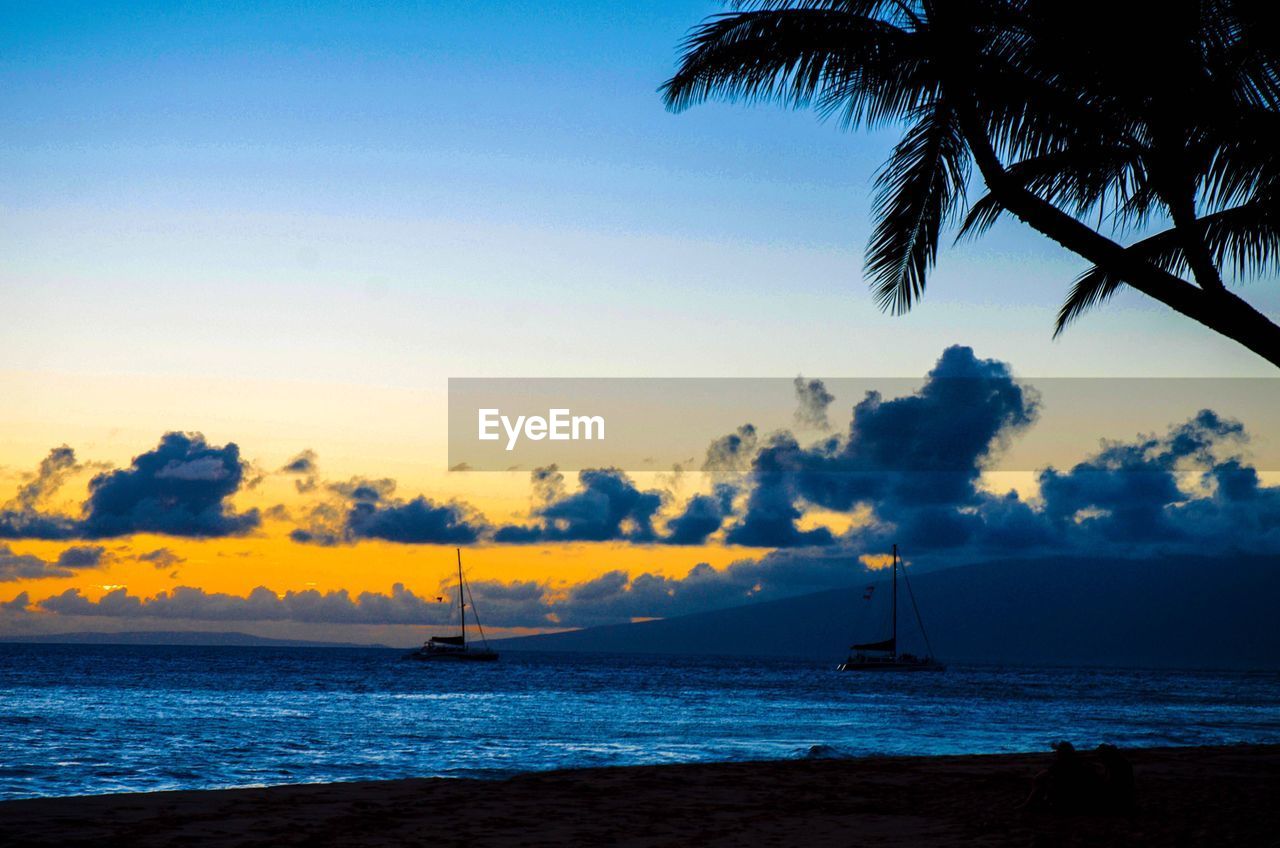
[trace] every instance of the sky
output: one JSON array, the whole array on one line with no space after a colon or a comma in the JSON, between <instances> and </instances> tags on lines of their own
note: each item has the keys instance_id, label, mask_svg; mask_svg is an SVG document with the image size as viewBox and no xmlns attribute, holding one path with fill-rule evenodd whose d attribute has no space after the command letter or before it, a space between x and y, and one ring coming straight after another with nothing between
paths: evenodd
<instances>
[{"instance_id":1,"label":"sky","mask_svg":"<svg viewBox=\"0 0 1280 848\"><path fill-rule=\"evenodd\" d=\"M431 613L351 617L261 610L234 620L56 611L37 602L70 590L90 602L122 590L136 600L187 589L245 599L254 590L393 595L394 584L433 600L447 578L453 543L465 544L473 581L491 580L498 615L520 590L538 613L508 615L510 628L556 626L543 596L608 589L591 581L683 578L702 563L718 575L781 561L780 546L731 544L729 524L692 546L656 542L694 494L715 498L716 474L631 476L636 492L665 492L652 539L626 530L503 544L493 537L503 526L538 527L591 484L568 474L561 493L543 501L528 473L447 473L446 381L461 377L925 377L956 344L973 350L968 363L1000 362L1019 377L1271 377L1264 361L1168 311L1126 294L1053 341L1053 315L1081 263L1015 223L1002 223L985 239L944 250L924 301L906 317L879 313L861 276L875 170L894 139L892 131L850 134L803 112L709 104L677 116L665 111L655 90L673 70L681 37L717 3L8 3L0 8L0 399L0 503L11 515L72 515L76 528L32 535L30 521L0 539L0 633L170 626L412 642ZM193 433L173 465L228 475L169 496L227 524L214 533L137 514L108 533L94 523L96 477L141 471L136 458L162 454L168 432ZM479 532L426 543L386 539L348 514L402 508L419 498ZM867 505L819 504L794 488L809 528L865 525ZM60 484L24 505L19 492L62 444L75 451ZM818 580L856 580L849 563L874 562L884 538L840 547L842 570ZM766 487L752 473L735 483L731 521L742 521ZM340 490L354 479L397 481L373 502ZM839 398L831 413L836 431L854 426L853 398ZM1140 429L1118 423L1090 436L1135 441ZM1280 309L1274 287L1257 287L1255 302L1274 317ZM310 450L318 470L304 476L281 470ZM991 440L1034 425L996 418ZM297 542L297 530L326 530L328 543ZM1226 458L1191 457L1222 479ZM1226 426L1205 425L1215 443L1239 438ZM1160 424L1175 428L1195 419L1193 405ZM1027 474L1022 497L1036 497L1043 479Z\"/></svg>"}]
</instances>

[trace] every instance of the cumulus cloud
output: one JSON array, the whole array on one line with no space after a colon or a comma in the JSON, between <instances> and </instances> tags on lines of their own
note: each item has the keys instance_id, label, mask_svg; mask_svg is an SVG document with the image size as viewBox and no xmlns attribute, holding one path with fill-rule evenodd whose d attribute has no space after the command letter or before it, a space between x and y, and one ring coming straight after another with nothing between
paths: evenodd
<instances>
[{"instance_id":1,"label":"cumulus cloud","mask_svg":"<svg viewBox=\"0 0 1280 848\"><path fill-rule=\"evenodd\" d=\"M863 566L844 557L774 557L757 562L740 562L720 571L700 562L681 579L648 573L632 576L617 570L566 588L533 581L477 581L469 584L475 607L486 624L499 627L580 626L676 615L846 585L865 573ZM396 583L389 593L303 590L277 594L260 586L244 597L183 586L146 599L129 593L126 588L116 588L93 601L74 588L33 604L45 612L63 615L215 621L290 621L312 623L446 625L455 613L447 587L442 595L420 595Z\"/></svg>"},{"instance_id":2,"label":"cumulus cloud","mask_svg":"<svg viewBox=\"0 0 1280 848\"><path fill-rule=\"evenodd\" d=\"M148 598L132 595L123 587L107 592L97 600L90 600L77 589L71 589L38 602L35 606L45 611L62 615L226 621L290 621L318 623L442 624L448 622L449 606L432 598L420 597L400 584L395 584L390 594L364 593L354 596L343 589L324 593L315 590L291 591L278 595L264 587L255 588L246 597L183 586Z\"/></svg>"},{"instance_id":3,"label":"cumulus cloud","mask_svg":"<svg viewBox=\"0 0 1280 848\"><path fill-rule=\"evenodd\" d=\"M579 489L566 495L561 490L562 478L553 467L533 471L532 481L543 502L534 509L535 525L501 527L494 535L494 540L501 543L521 543L555 541L604 541L621 540L642 543L655 542L658 536L654 528L654 518L664 501L664 493L657 490L640 491L625 473L617 469L589 469L578 473Z\"/></svg>"},{"instance_id":4,"label":"cumulus cloud","mask_svg":"<svg viewBox=\"0 0 1280 848\"><path fill-rule=\"evenodd\" d=\"M1280 487L1262 487L1255 469L1246 465L1238 450L1248 441L1244 425L1204 409L1188 421L1172 427L1164 436L1146 436L1130 442L1107 443L1094 455L1063 473L1050 467L1039 475L1043 516L1062 547L1086 548L1120 544L1164 551L1222 549L1260 553L1280 553Z\"/></svg>"},{"instance_id":5,"label":"cumulus cloud","mask_svg":"<svg viewBox=\"0 0 1280 848\"><path fill-rule=\"evenodd\" d=\"M726 518L732 513L735 490L731 485L717 483L713 495L697 494L688 500L682 512L667 523L667 533L662 539L665 543L675 545L703 545L712 534L719 530Z\"/></svg>"},{"instance_id":6,"label":"cumulus cloud","mask_svg":"<svg viewBox=\"0 0 1280 848\"><path fill-rule=\"evenodd\" d=\"M389 479L354 478L347 481L328 484L327 488L337 500L316 505L311 511L308 525L291 531L291 536L296 542L324 545L351 543L364 538L411 544L472 544L490 529L483 516L467 504L457 501L438 503L421 495L407 501L395 497L396 482Z\"/></svg>"},{"instance_id":7,"label":"cumulus cloud","mask_svg":"<svg viewBox=\"0 0 1280 848\"><path fill-rule=\"evenodd\" d=\"M834 544L836 537L823 527L802 531L796 526L806 505L847 513L861 503L871 503L882 517L892 519L951 519L937 526L939 533L963 534L962 522L950 514L955 507L971 505L978 496L976 484L984 461L1017 431L1030 425L1037 413L1035 394L1015 381L1006 363L977 358L969 347L954 346L945 350L917 393L888 400L871 391L854 408L848 432L804 447L790 432L772 434L753 456L746 513L726 534L730 543L769 547L790 547ZM923 509L934 513L918 516L907 514ZM933 525L920 520L921 529Z\"/></svg>"},{"instance_id":8,"label":"cumulus cloud","mask_svg":"<svg viewBox=\"0 0 1280 848\"><path fill-rule=\"evenodd\" d=\"M165 546L151 551L140 554L137 558L141 561L151 563L156 569L163 569L171 567L185 561L184 558L175 553Z\"/></svg>"},{"instance_id":9,"label":"cumulus cloud","mask_svg":"<svg viewBox=\"0 0 1280 848\"><path fill-rule=\"evenodd\" d=\"M1206 410L1160 434L1107 444L1069 469L1043 468L1034 497L991 493L982 486L982 471L1000 450L1038 417L1039 401L1034 390L1015 379L1007 363L980 358L965 346L945 349L917 392L893 399L870 392L851 408L847 426L803 440L790 431L764 434L748 423L710 444L703 465L712 489L681 501L669 490L675 483L644 489L620 469L582 470L572 482L554 466L536 469L529 477L533 508L523 524L496 527L466 503L400 495L393 479L364 477L325 483L319 476L315 452L304 449L279 470L299 477L311 505L292 509L300 524L291 533L295 541L332 546L373 539L409 544L616 542L699 546L714 539L737 545L850 557L881 553L897 541L918 557L974 558L1043 553L1087 553L1123 543L1127 552L1220 549L1226 544L1250 552L1280 553L1280 488L1265 486L1243 455L1249 439L1242 425ZM235 535L259 525L258 511L236 513L229 499L244 486L244 464L235 445L211 446L198 434L171 433L127 468L95 475L80 517L52 515L39 508L66 475L81 467L69 447L55 448L0 514L0 538L91 539L141 532L194 536ZM831 397L820 381L800 379L795 384L801 409L830 420ZM503 596L504 605L531 604L531 589L523 587L519 598ZM172 565L159 550L142 556L160 567ZM827 521L832 514L858 517L849 525ZM289 519L282 507L270 514Z\"/></svg>"},{"instance_id":10,"label":"cumulus cloud","mask_svg":"<svg viewBox=\"0 0 1280 848\"><path fill-rule=\"evenodd\" d=\"M181 536L205 537L242 534L258 526L260 518L256 509L237 514L228 501L244 481L245 466L234 443L219 447L209 445L199 433L167 433L155 449L135 457L128 468L100 473L93 477L79 517L40 512L38 505L73 471L86 467L75 462L74 452L64 446L53 450L30 480L19 491L17 499L0 512L0 538L31 538L36 539L105 538L145 532Z\"/></svg>"},{"instance_id":11,"label":"cumulus cloud","mask_svg":"<svg viewBox=\"0 0 1280 848\"><path fill-rule=\"evenodd\" d=\"M55 560L47 560L31 554L18 554L7 545L0 544L0 583L28 579L73 577L81 570L97 567L104 562L106 551L102 546L74 546L64 549Z\"/></svg>"},{"instance_id":12,"label":"cumulus cloud","mask_svg":"<svg viewBox=\"0 0 1280 848\"><path fill-rule=\"evenodd\" d=\"M807 429L829 430L831 426L828 417L828 408L835 399L820 379L806 380L801 376L797 376L794 381L794 385L798 406L794 416L797 426Z\"/></svg>"},{"instance_id":13,"label":"cumulus cloud","mask_svg":"<svg viewBox=\"0 0 1280 848\"><path fill-rule=\"evenodd\" d=\"M73 538L79 535L80 523L73 517L36 511L8 510L0 510L0 538L9 539L29 539L60 540Z\"/></svg>"},{"instance_id":14,"label":"cumulus cloud","mask_svg":"<svg viewBox=\"0 0 1280 848\"><path fill-rule=\"evenodd\" d=\"M301 495L315 490L319 483L318 458L316 452L310 449L305 449L280 468L278 473L295 476L294 485Z\"/></svg>"},{"instance_id":15,"label":"cumulus cloud","mask_svg":"<svg viewBox=\"0 0 1280 848\"><path fill-rule=\"evenodd\" d=\"M739 427L735 432L716 439L708 447L702 468L704 472L710 474L713 480L719 483L736 481L749 470L758 448L758 434L754 425L747 423Z\"/></svg>"},{"instance_id":16,"label":"cumulus cloud","mask_svg":"<svg viewBox=\"0 0 1280 848\"><path fill-rule=\"evenodd\" d=\"M155 449L135 457L129 467L97 475L91 481L79 534L89 538L111 537L143 532L178 536L207 537L243 534L257 527L261 521L257 509L238 514L228 501L244 481L245 465L234 442L222 447L210 446L200 433L167 433Z\"/></svg>"},{"instance_id":17,"label":"cumulus cloud","mask_svg":"<svg viewBox=\"0 0 1280 848\"><path fill-rule=\"evenodd\" d=\"M4 602L0 602L0 610L11 613L23 613L27 611L30 604L30 598L29 593L24 591L20 593L12 599Z\"/></svg>"},{"instance_id":18,"label":"cumulus cloud","mask_svg":"<svg viewBox=\"0 0 1280 848\"><path fill-rule=\"evenodd\" d=\"M27 474L15 497L0 510L0 538L66 539L76 535L76 522L72 517L42 512L41 508L52 494L56 492L70 476L84 468L77 460L73 448L63 445L51 450L34 472Z\"/></svg>"},{"instance_id":19,"label":"cumulus cloud","mask_svg":"<svg viewBox=\"0 0 1280 848\"><path fill-rule=\"evenodd\" d=\"M21 511L34 511L61 487L68 477L83 468L78 462L73 449L64 444L51 450L49 454L42 460L36 472L27 476L26 480L20 488L14 501L5 508Z\"/></svg>"}]
</instances>

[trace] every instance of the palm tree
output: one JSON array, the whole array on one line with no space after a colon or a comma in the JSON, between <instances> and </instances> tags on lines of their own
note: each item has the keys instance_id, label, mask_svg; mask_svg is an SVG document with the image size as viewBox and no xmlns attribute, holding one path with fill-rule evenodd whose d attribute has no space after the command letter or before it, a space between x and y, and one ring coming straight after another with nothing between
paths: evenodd
<instances>
[{"instance_id":1,"label":"palm tree","mask_svg":"<svg viewBox=\"0 0 1280 848\"><path fill-rule=\"evenodd\" d=\"M1269 4L1255 0L1072 0L756 0L705 20L686 39L678 72L661 88L667 107L678 111L708 99L780 102L794 108L812 108L850 128L899 125L903 134L878 176L866 272L883 309L903 314L921 297L945 227L958 225L959 238L981 234L1006 212L1090 262L1091 267L1075 281L1057 319L1055 334L1127 285L1280 364L1280 328L1228 287L1273 273L1280 251L1280 43L1270 27ZM975 165L987 193L969 203L968 183Z\"/></svg>"}]
</instances>

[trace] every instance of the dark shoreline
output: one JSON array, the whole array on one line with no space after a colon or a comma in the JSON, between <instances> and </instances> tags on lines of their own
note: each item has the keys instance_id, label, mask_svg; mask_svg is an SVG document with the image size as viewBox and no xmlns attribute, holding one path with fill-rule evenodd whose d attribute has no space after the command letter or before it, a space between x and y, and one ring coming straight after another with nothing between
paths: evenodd
<instances>
[{"instance_id":1,"label":"dark shoreline","mask_svg":"<svg viewBox=\"0 0 1280 848\"><path fill-rule=\"evenodd\" d=\"M1136 769L1138 808L1131 816L1058 816L1015 809L1028 792L1032 776L1050 763L1050 753L924 757L885 757L619 767L530 773L502 780L436 778L30 799L0 802L0 845L262 846L275 845L385 846L411 844L487 846L646 845L954 845L978 842L989 845L1272 845L1280 823L1280 745L1243 745L1209 747L1130 749L1125 752Z\"/></svg>"}]
</instances>

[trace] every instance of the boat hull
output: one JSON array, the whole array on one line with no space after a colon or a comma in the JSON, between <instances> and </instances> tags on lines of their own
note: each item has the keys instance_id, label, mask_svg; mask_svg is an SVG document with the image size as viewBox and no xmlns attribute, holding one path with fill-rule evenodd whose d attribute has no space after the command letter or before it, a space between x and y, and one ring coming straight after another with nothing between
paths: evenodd
<instances>
[{"instance_id":1,"label":"boat hull","mask_svg":"<svg viewBox=\"0 0 1280 848\"><path fill-rule=\"evenodd\" d=\"M425 662L490 662L497 661L499 657L498 653L493 651L459 651L453 652L417 650L405 654L404 659Z\"/></svg>"},{"instance_id":2,"label":"boat hull","mask_svg":"<svg viewBox=\"0 0 1280 848\"><path fill-rule=\"evenodd\" d=\"M886 662L872 663L846 662L839 665L837 671L848 672L944 672L947 667L941 663L931 662L924 663L918 662Z\"/></svg>"}]
</instances>

